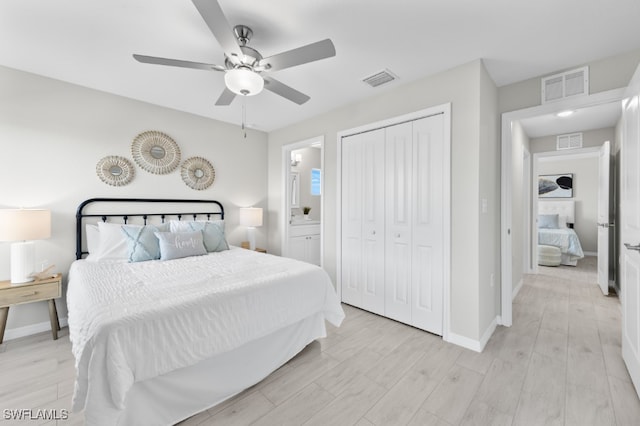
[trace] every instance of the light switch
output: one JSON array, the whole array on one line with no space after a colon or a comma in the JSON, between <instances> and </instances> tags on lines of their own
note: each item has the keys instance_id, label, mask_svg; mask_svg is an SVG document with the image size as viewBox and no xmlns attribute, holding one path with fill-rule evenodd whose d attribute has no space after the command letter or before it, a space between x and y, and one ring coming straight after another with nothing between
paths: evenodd
<instances>
[{"instance_id":1,"label":"light switch","mask_svg":"<svg viewBox=\"0 0 640 426\"><path fill-rule=\"evenodd\" d=\"M488 200L485 198L484 197L481 201L481 209L482 213L487 213L488 211Z\"/></svg>"}]
</instances>

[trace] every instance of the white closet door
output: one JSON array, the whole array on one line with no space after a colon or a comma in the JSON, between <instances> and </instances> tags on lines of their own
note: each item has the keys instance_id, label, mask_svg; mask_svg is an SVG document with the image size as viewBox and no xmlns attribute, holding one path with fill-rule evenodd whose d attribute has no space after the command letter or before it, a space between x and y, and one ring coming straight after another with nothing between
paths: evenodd
<instances>
[{"instance_id":1,"label":"white closet door","mask_svg":"<svg viewBox=\"0 0 640 426\"><path fill-rule=\"evenodd\" d=\"M342 177L343 181L342 194L342 273L341 278L342 300L346 303L361 307L362 301L362 208L362 176L362 140L359 134L342 139Z\"/></svg>"},{"instance_id":2,"label":"white closet door","mask_svg":"<svg viewBox=\"0 0 640 426\"><path fill-rule=\"evenodd\" d=\"M384 314L384 129L357 134L343 139L342 149L343 163L342 175L344 184L342 194L342 242L343 252L342 287L343 301L378 314Z\"/></svg>"},{"instance_id":3,"label":"white closet door","mask_svg":"<svg viewBox=\"0 0 640 426\"><path fill-rule=\"evenodd\" d=\"M412 237L411 233L412 211L412 127L412 123L404 123L386 128L386 144L385 172L386 178L385 253L385 316L406 323L411 323L411 253Z\"/></svg>"},{"instance_id":4,"label":"white closet door","mask_svg":"<svg viewBox=\"0 0 640 426\"><path fill-rule=\"evenodd\" d=\"M384 177L385 173L384 166L384 153L385 135L384 128L359 135L362 142L362 202L363 206L362 217L362 282L363 286L362 293L362 308L384 316L384 256L385 198Z\"/></svg>"},{"instance_id":5,"label":"white closet door","mask_svg":"<svg viewBox=\"0 0 640 426\"><path fill-rule=\"evenodd\" d=\"M443 115L438 115L413 122L412 201L412 230L411 253L412 257L411 294L411 309L412 325L442 336L443 312L443 249L444 239L443 204L444 200L443 175Z\"/></svg>"}]
</instances>

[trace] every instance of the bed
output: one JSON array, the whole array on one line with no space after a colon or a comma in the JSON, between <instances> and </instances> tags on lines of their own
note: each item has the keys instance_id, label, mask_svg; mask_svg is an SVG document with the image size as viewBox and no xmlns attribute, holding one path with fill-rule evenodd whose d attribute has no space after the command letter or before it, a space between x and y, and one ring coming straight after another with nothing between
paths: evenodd
<instances>
[{"instance_id":1,"label":"bed","mask_svg":"<svg viewBox=\"0 0 640 426\"><path fill-rule=\"evenodd\" d=\"M67 295L70 337L76 362L76 380L72 406L73 411L84 411L86 423L94 425L162 425L175 423L225 400L260 381L294 356L313 340L326 336L325 320L339 327L344 314L328 275L320 267L297 261L234 247L225 248L207 253L164 260L131 261L108 257L92 258L91 250L103 255L108 234L105 230L118 226L125 235L130 228L142 235L150 229L163 229L184 226L224 226L224 209L219 202L204 200L90 199L81 204L76 215L77 225L76 260L70 268ZM181 238L208 234L203 229L191 232L154 231L164 257L162 237ZM95 220L99 223L98 233L101 246L97 248L91 222ZM153 214L142 212L140 206L153 207ZM187 206L199 208L195 212L181 213ZM126 211L115 212L114 206L125 206ZM136 244L128 241L129 255Z\"/></svg>"},{"instance_id":2,"label":"bed","mask_svg":"<svg viewBox=\"0 0 640 426\"><path fill-rule=\"evenodd\" d=\"M575 204L573 200L550 201L551 200L538 200L538 245L554 246L559 248L561 252L561 257L560 264L570 266L576 266L578 260L583 258L584 254L578 236L573 228L575 221Z\"/></svg>"}]
</instances>

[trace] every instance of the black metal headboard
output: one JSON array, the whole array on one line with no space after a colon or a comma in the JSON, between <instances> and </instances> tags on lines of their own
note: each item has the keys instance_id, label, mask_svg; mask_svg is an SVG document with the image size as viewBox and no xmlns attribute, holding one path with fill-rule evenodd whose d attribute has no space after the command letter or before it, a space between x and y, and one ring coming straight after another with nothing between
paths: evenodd
<instances>
[{"instance_id":1,"label":"black metal headboard","mask_svg":"<svg viewBox=\"0 0 640 426\"><path fill-rule=\"evenodd\" d=\"M149 217L159 217L163 224L167 217L176 217L179 221L183 217L192 217L194 220L199 217L206 217L208 221L213 218L224 219L224 209L221 203L214 200L180 199L154 199L132 198L94 198L83 201L78 207L76 213L76 259L81 259L83 254L88 254L88 252L82 250L83 218L97 218L102 221L106 222L108 217L116 217L121 219L124 224L128 223L129 219L134 217L141 218L145 225ZM93 212L84 214L83 209L93 203L103 203L113 206L111 203L118 203L122 205L123 209L134 204L141 203L153 204L161 207L150 209L154 211L147 213L138 213L120 212L114 213L112 209L108 209L108 213ZM161 204L169 205L176 204L182 204L195 206L201 204L204 206L202 210L177 212L163 210Z\"/></svg>"}]
</instances>

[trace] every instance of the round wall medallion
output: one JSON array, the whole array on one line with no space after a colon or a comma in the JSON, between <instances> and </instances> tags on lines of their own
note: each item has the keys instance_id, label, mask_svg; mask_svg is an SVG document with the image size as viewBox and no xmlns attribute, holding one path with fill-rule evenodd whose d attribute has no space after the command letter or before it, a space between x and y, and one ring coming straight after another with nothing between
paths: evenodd
<instances>
[{"instance_id":1,"label":"round wall medallion","mask_svg":"<svg viewBox=\"0 0 640 426\"><path fill-rule=\"evenodd\" d=\"M107 156L98 161L96 168L96 172L99 178L105 183L114 186L124 186L131 182L134 176L134 168L131 162L125 158L120 156Z\"/></svg>"},{"instance_id":2,"label":"round wall medallion","mask_svg":"<svg viewBox=\"0 0 640 426\"><path fill-rule=\"evenodd\" d=\"M208 188L213 182L215 178L215 170L209 161L201 157L191 157L183 162L181 169L181 176L186 185L195 190L202 190Z\"/></svg>"},{"instance_id":3,"label":"round wall medallion","mask_svg":"<svg viewBox=\"0 0 640 426\"><path fill-rule=\"evenodd\" d=\"M181 156L179 147L173 139L164 133L157 131L147 131L137 135L132 144L132 154L135 161L142 169L155 174L166 174L171 172L177 167L180 162Z\"/></svg>"}]
</instances>

